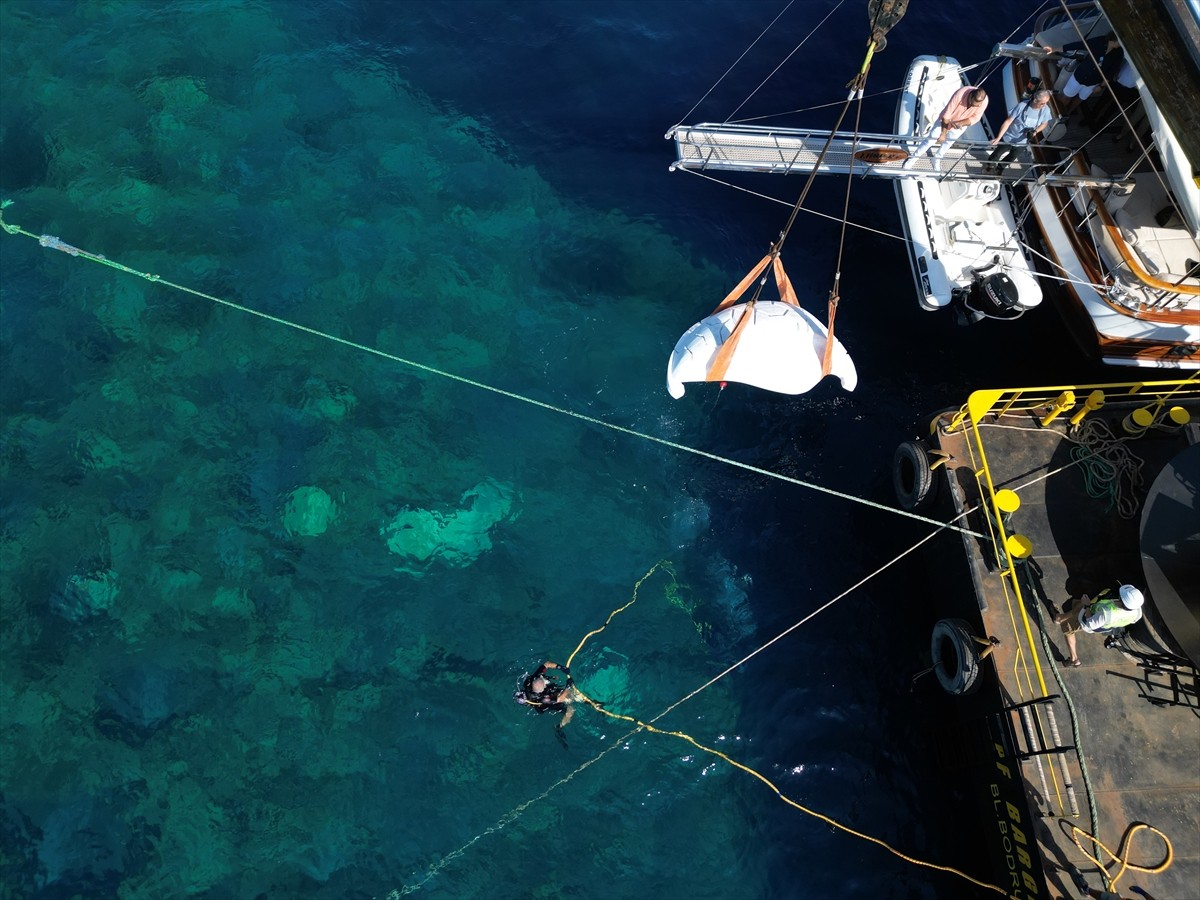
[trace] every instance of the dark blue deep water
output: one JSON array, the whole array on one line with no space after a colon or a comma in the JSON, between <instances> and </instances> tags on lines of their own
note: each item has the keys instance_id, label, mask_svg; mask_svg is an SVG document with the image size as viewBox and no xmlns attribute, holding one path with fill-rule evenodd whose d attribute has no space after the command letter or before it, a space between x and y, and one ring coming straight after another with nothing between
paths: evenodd
<instances>
[{"instance_id":1,"label":"dark blue deep water","mask_svg":"<svg viewBox=\"0 0 1200 900\"><path fill-rule=\"evenodd\" d=\"M188 287L429 367L422 370L0 234L1 541L0 546L0 894L17 897L386 897L412 890L437 898L954 898L974 896L966 881L910 864L785 805L762 783L674 738L641 733L582 708L558 744L552 722L511 702L519 678L544 658L563 660L659 559L672 561L573 663L579 685L620 713L651 718L929 534L929 527L587 422L573 412L890 505L890 453L932 410L961 403L970 388L1074 381L1082 367L1049 303L1015 325L964 330L917 309L902 243L868 231L850 231L837 330L861 373L856 393L828 383L799 398L696 386L678 403L665 394L664 365L679 334L708 312L780 231L788 208L678 172L663 133L683 117L785 4L781 2L570 0L566 2L178 2L0 2L0 179L7 220ZM959 566L954 537L935 555L897 564L660 721L761 771L794 800L922 859L986 874L956 820L958 798L935 771L921 669L939 583L930 569ZM865 123L889 130L898 81L912 56L933 51L976 62L1034 11L1026 3L916 0L872 69ZM738 114L766 115L839 102L862 57L867 13L850 1ZM835 4L800 0L690 119L724 120ZM785 255L801 300L822 319L839 235L833 222L802 214ZM894 235L900 228L890 185L855 184L850 219ZM758 178L740 184L791 201L801 182ZM841 183L817 185L810 205L839 212ZM831 127L835 109L796 114L797 124ZM501 389L548 406L499 395L442 373Z\"/></svg>"}]
</instances>

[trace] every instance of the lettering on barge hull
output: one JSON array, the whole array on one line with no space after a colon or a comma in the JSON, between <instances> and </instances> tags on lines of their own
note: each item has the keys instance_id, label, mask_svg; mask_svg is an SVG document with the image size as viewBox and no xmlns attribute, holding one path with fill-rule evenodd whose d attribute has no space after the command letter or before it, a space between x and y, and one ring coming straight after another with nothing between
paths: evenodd
<instances>
[{"instance_id":1,"label":"lettering on barge hull","mask_svg":"<svg viewBox=\"0 0 1200 900\"><path fill-rule=\"evenodd\" d=\"M1033 900L1047 896L1038 848L1032 843L1033 827L1028 815L1020 764L1014 754L1009 735L997 716L988 716L993 766L987 799L992 821L989 840L995 864L1005 879L1000 883L1014 900Z\"/></svg>"}]
</instances>

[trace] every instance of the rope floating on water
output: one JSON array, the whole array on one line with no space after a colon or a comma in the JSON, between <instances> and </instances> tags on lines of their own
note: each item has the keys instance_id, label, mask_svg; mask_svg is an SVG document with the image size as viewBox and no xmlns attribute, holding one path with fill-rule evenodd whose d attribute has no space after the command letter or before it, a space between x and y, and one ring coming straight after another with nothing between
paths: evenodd
<instances>
[{"instance_id":1,"label":"rope floating on water","mask_svg":"<svg viewBox=\"0 0 1200 900\"><path fill-rule=\"evenodd\" d=\"M448 854L433 865L420 880L390 893L389 900L395 900L418 890L483 837L497 832L513 822L528 808L571 780L614 750L624 746L627 740L645 729L686 739L685 735L653 728L654 724L756 656L913 552L941 532L939 528L852 585L703 684L670 705L647 722L629 718L638 725L572 772L557 781L539 795L519 805L461 847ZM891 852L915 864L928 866L960 876L986 888L1003 891L952 868L942 867L906 856L876 839L843 826L821 814L799 805L783 795L776 786L758 773L750 772L764 781L786 802L851 834L884 846ZM675 577L669 561L659 561L635 583L630 601L610 612L603 625L587 634L568 658L567 667L589 639L604 630L618 614L629 608L637 599L640 586L660 567ZM699 748L707 752L721 753L691 741ZM960 514L959 519L973 513L972 508ZM743 768L736 761L725 757L730 764ZM589 704L596 706L588 697Z\"/></svg>"},{"instance_id":2,"label":"rope floating on water","mask_svg":"<svg viewBox=\"0 0 1200 900\"><path fill-rule=\"evenodd\" d=\"M289 320L164 279L159 276L134 269L97 254L62 243L58 238L46 235L37 235L4 221L2 210L12 202L7 199L0 204L0 225L7 234L26 236L51 249L61 249L68 253L256 317L283 326L409 367L415 370L451 380L633 437L774 479L896 515L981 538L986 536L970 529L899 509L706 451L539 400L406 358Z\"/></svg>"},{"instance_id":3,"label":"rope floating on water","mask_svg":"<svg viewBox=\"0 0 1200 900\"><path fill-rule=\"evenodd\" d=\"M139 271L65 243L55 236L34 234L3 220L2 210L12 203L7 200L0 204L0 225L7 234L26 236L38 241L39 245L78 256L248 314L417 369L623 433L780 480L935 525L938 529L891 562L896 561L944 529L951 529L983 537L974 531L903 511L671 441L550 404L420 363L285 319ZM763 781L784 801L840 830L881 846L908 862L957 875L981 887L1003 893L1002 889L978 880L958 870L909 857L881 840L857 831L788 798L766 777L713 748L701 744L683 732L671 732L656 728L652 724L711 685L878 573L881 568L680 700L673 704L649 722L607 711L580 691L580 696L591 706L612 717L637 724L635 728L612 745L548 788L540 795L519 805L463 846L444 857L418 882L390 895L399 897L417 890L480 839L505 827L532 805L594 764L639 731L646 730L684 739L699 749L717 756ZM604 625L585 636L568 660L567 666L589 638L603 631L615 615L627 608L637 599L637 589L662 563L658 563L638 581L630 601L610 614Z\"/></svg>"},{"instance_id":4,"label":"rope floating on water","mask_svg":"<svg viewBox=\"0 0 1200 900\"><path fill-rule=\"evenodd\" d=\"M732 758L718 749L703 744L684 732L660 729L635 717L611 711L589 696L575 683L571 685L578 698L607 717L637 725L633 733L641 730L681 739L699 750L719 758L734 767L756 778L769 787L782 801L808 815L825 823L833 828L881 847L901 859L915 865L956 875L979 887L1003 894L1007 893L1003 888L975 878L957 869L913 857L899 850L883 840L850 827L827 815L805 806L785 795L780 788L760 772ZM568 659L567 667L590 638L603 631L616 616L634 604L638 598L638 592L643 582L661 568L673 575L669 562L659 561L635 585L631 600L610 612L603 625L585 635ZM732 668L688 696L694 696L728 673ZM651 721L657 721L684 701L680 700ZM801 621L809 621L813 614Z\"/></svg>"}]
</instances>

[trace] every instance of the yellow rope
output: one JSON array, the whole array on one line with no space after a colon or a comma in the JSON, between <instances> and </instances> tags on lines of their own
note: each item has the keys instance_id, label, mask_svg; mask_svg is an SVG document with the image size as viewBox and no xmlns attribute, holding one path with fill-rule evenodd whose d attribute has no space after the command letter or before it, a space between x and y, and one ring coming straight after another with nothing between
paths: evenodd
<instances>
[{"instance_id":1,"label":"yellow rope","mask_svg":"<svg viewBox=\"0 0 1200 900\"><path fill-rule=\"evenodd\" d=\"M732 766L753 776L768 786L784 802L806 814L822 821L834 828L879 846L901 859L912 864L959 876L975 885L1005 895L1003 888L975 878L957 869L918 859L902 852L881 839L856 830L826 815L806 807L787 796L766 776L716 749L702 744L686 733L660 729L635 717L611 711L582 691L574 681L570 687L576 698L608 717L630 723L642 730L683 740L700 750L720 758ZM659 561L636 582L631 600L610 612L603 625L585 635L568 659L567 667L589 639L604 630L615 616L627 609L637 600L639 587L661 567L674 576L668 561ZM654 719L661 718L665 712Z\"/></svg>"},{"instance_id":2,"label":"yellow rope","mask_svg":"<svg viewBox=\"0 0 1200 900\"><path fill-rule=\"evenodd\" d=\"M882 504L696 448L557 406L424 364L285 319L145 273L65 243L56 237L48 235L39 236L4 221L2 211L11 201L0 202L0 227L9 234L26 236L38 241L41 246L65 252L72 256L81 257L250 315L404 365L422 372L445 378L553 412L572 417L597 426L764 476L894 514L981 538L985 536L971 530Z\"/></svg>"},{"instance_id":3,"label":"yellow rope","mask_svg":"<svg viewBox=\"0 0 1200 900\"><path fill-rule=\"evenodd\" d=\"M1127 870L1151 874L1157 874L1166 870L1173 863L1173 846L1171 840L1161 831L1145 822L1134 822L1125 830L1118 852L1114 853L1094 836L1072 823L1067 822L1071 827L1073 840L1077 847L1086 857L1097 865L1108 884L1107 890L1114 892L1117 883ZM1134 835L1143 829L1151 831L1162 839L1167 851L1162 862L1152 867L1145 867L1129 862L1127 855L1128 849ZM1116 875L1110 878L1105 870L1107 864L1085 851L1078 837L1082 834L1086 836L1109 857L1109 862L1119 862L1121 866Z\"/></svg>"},{"instance_id":4,"label":"yellow rope","mask_svg":"<svg viewBox=\"0 0 1200 900\"><path fill-rule=\"evenodd\" d=\"M686 733L661 729L630 716L619 714L605 709L581 691L576 684L574 690L580 699L607 716L629 722L653 733L680 738L700 750L718 757L733 766L755 777L772 789L782 801L808 815L819 819L832 827L881 847L901 859L912 864L956 875L980 887L1005 895L1005 890L998 886L982 881L954 868L918 859L902 852L881 839L858 831L826 815L811 809L786 796L779 788L764 775L716 749L702 744Z\"/></svg>"},{"instance_id":5,"label":"yellow rope","mask_svg":"<svg viewBox=\"0 0 1200 900\"><path fill-rule=\"evenodd\" d=\"M640 726L630 730L572 772L557 781L539 796L516 807L487 829L434 864L420 881L388 895L390 900L417 890L484 836L495 833L513 822L532 804L547 797L552 791L568 783L577 775L619 747L642 730ZM866 583L939 534L941 530L933 532L891 560L867 575L723 671L672 704L651 719L651 723L658 721L732 672ZM664 561L657 564L638 581L639 586L658 566L666 567L670 564ZM628 609L629 602L608 616L605 625L619 612ZM967 516L972 510L968 508L953 521Z\"/></svg>"},{"instance_id":6,"label":"yellow rope","mask_svg":"<svg viewBox=\"0 0 1200 900\"><path fill-rule=\"evenodd\" d=\"M615 616L627 609L636 602L641 585L655 573L659 568L663 568L674 578L674 572L669 561L661 560L656 563L635 583L631 598L628 602L612 611L601 626L586 634L575 649L567 659L565 666L569 668L572 661L590 638L600 633L605 629Z\"/></svg>"},{"instance_id":7,"label":"yellow rope","mask_svg":"<svg viewBox=\"0 0 1200 900\"><path fill-rule=\"evenodd\" d=\"M889 507L703 451L564 409L419 363L190 288L132 268L65 243L56 237L45 235L39 236L4 221L0 211L0 226L8 234L26 236L38 241L41 246L78 256L254 316L427 372L634 436L792 483L937 525L946 528L974 534L966 529ZM976 879L958 870L910 857L880 839L859 832L788 798L766 777L715 749L703 745L684 733L665 731L631 717L609 712L574 686L580 699L609 716L636 724L640 728L686 740L698 749L715 755L766 783L784 802L845 832L883 847L898 857L914 864L957 875L977 885L1004 894L1003 889ZM660 567L668 567L669 563L661 561L651 568L635 585L633 596L626 604L612 611L602 626L585 635L568 659L567 667L590 638L604 630L614 617L636 602L638 587ZM467 848L463 848L440 861L421 881L422 885L453 858ZM506 824L540 797L516 807L502 822ZM603 752L569 777L598 760ZM0 210L11 204L5 200L0 206ZM549 794L562 780L541 795Z\"/></svg>"}]
</instances>

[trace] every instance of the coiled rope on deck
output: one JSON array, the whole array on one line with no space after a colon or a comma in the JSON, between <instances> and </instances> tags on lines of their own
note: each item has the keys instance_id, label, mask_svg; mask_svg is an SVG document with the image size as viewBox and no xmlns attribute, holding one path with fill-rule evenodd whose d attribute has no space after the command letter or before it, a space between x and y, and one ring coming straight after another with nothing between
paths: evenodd
<instances>
[{"instance_id":1,"label":"coiled rope on deck","mask_svg":"<svg viewBox=\"0 0 1200 900\"><path fill-rule=\"evenodd\" d=\"M1157 874L1166 870L1173 863L1173 846L1166 834L1145 822L1133 822L1127 827L1116 854L1095 837L1072 823L1066 822L1071 828L1073 841L1081 852L1097 865L1107 885L1107 891L1115 892L1118 880L1129 870L1149 874ZM1129 862L1128 851L1134 835L1143 830L1151 831L1161 839L1165 846L1165 855L1163 861L1154 866L1142 866ZM1107 863L1102 861L1085 850L1079 840L1080 835L1086 836L1108 856L1110 862L1120 862L1120 868L1115 876L1109 877L1106 870Z\"/></svg>"},{"instance_id":2,"label":"coiled rope on deck","mask_svg":"<svg viewBox=\"0 0 1200 900\"><path fill-rule=\"evenodd\" d=\"M1140 505L1138 497L1143 481L1142 473L1143 461L1129 449L1125 441L1116 437L1106 423L1098 419L1084 421L1070 438L1078 444L1071 451L1072 458L1081 462L1087 493L1094 499L1108 498L1109 502L1106 512L1115 509L1122 518L1133 518L1138 512Z\"/></svg>"},{"instance_id":3,"label":"coiled rope on deck","mask_svg":"<svg viewBox=\"0 0 1200 900\"><path fill-rule=\"evenodd\" d=\"M55 236L34 234L4 220L2 211L13 201L0 201L0 229L9 234L29 237L44 247L62 251L73 257L80 257L235 310L430 374L451 380L633 437L781 481L890 513L981 538L986 536L967 528L950 524L756 466L565 408L425 364L268 313L164 279L158 275L140 271L105 257L65 243Z\"/></svg>"}]
</instances>

